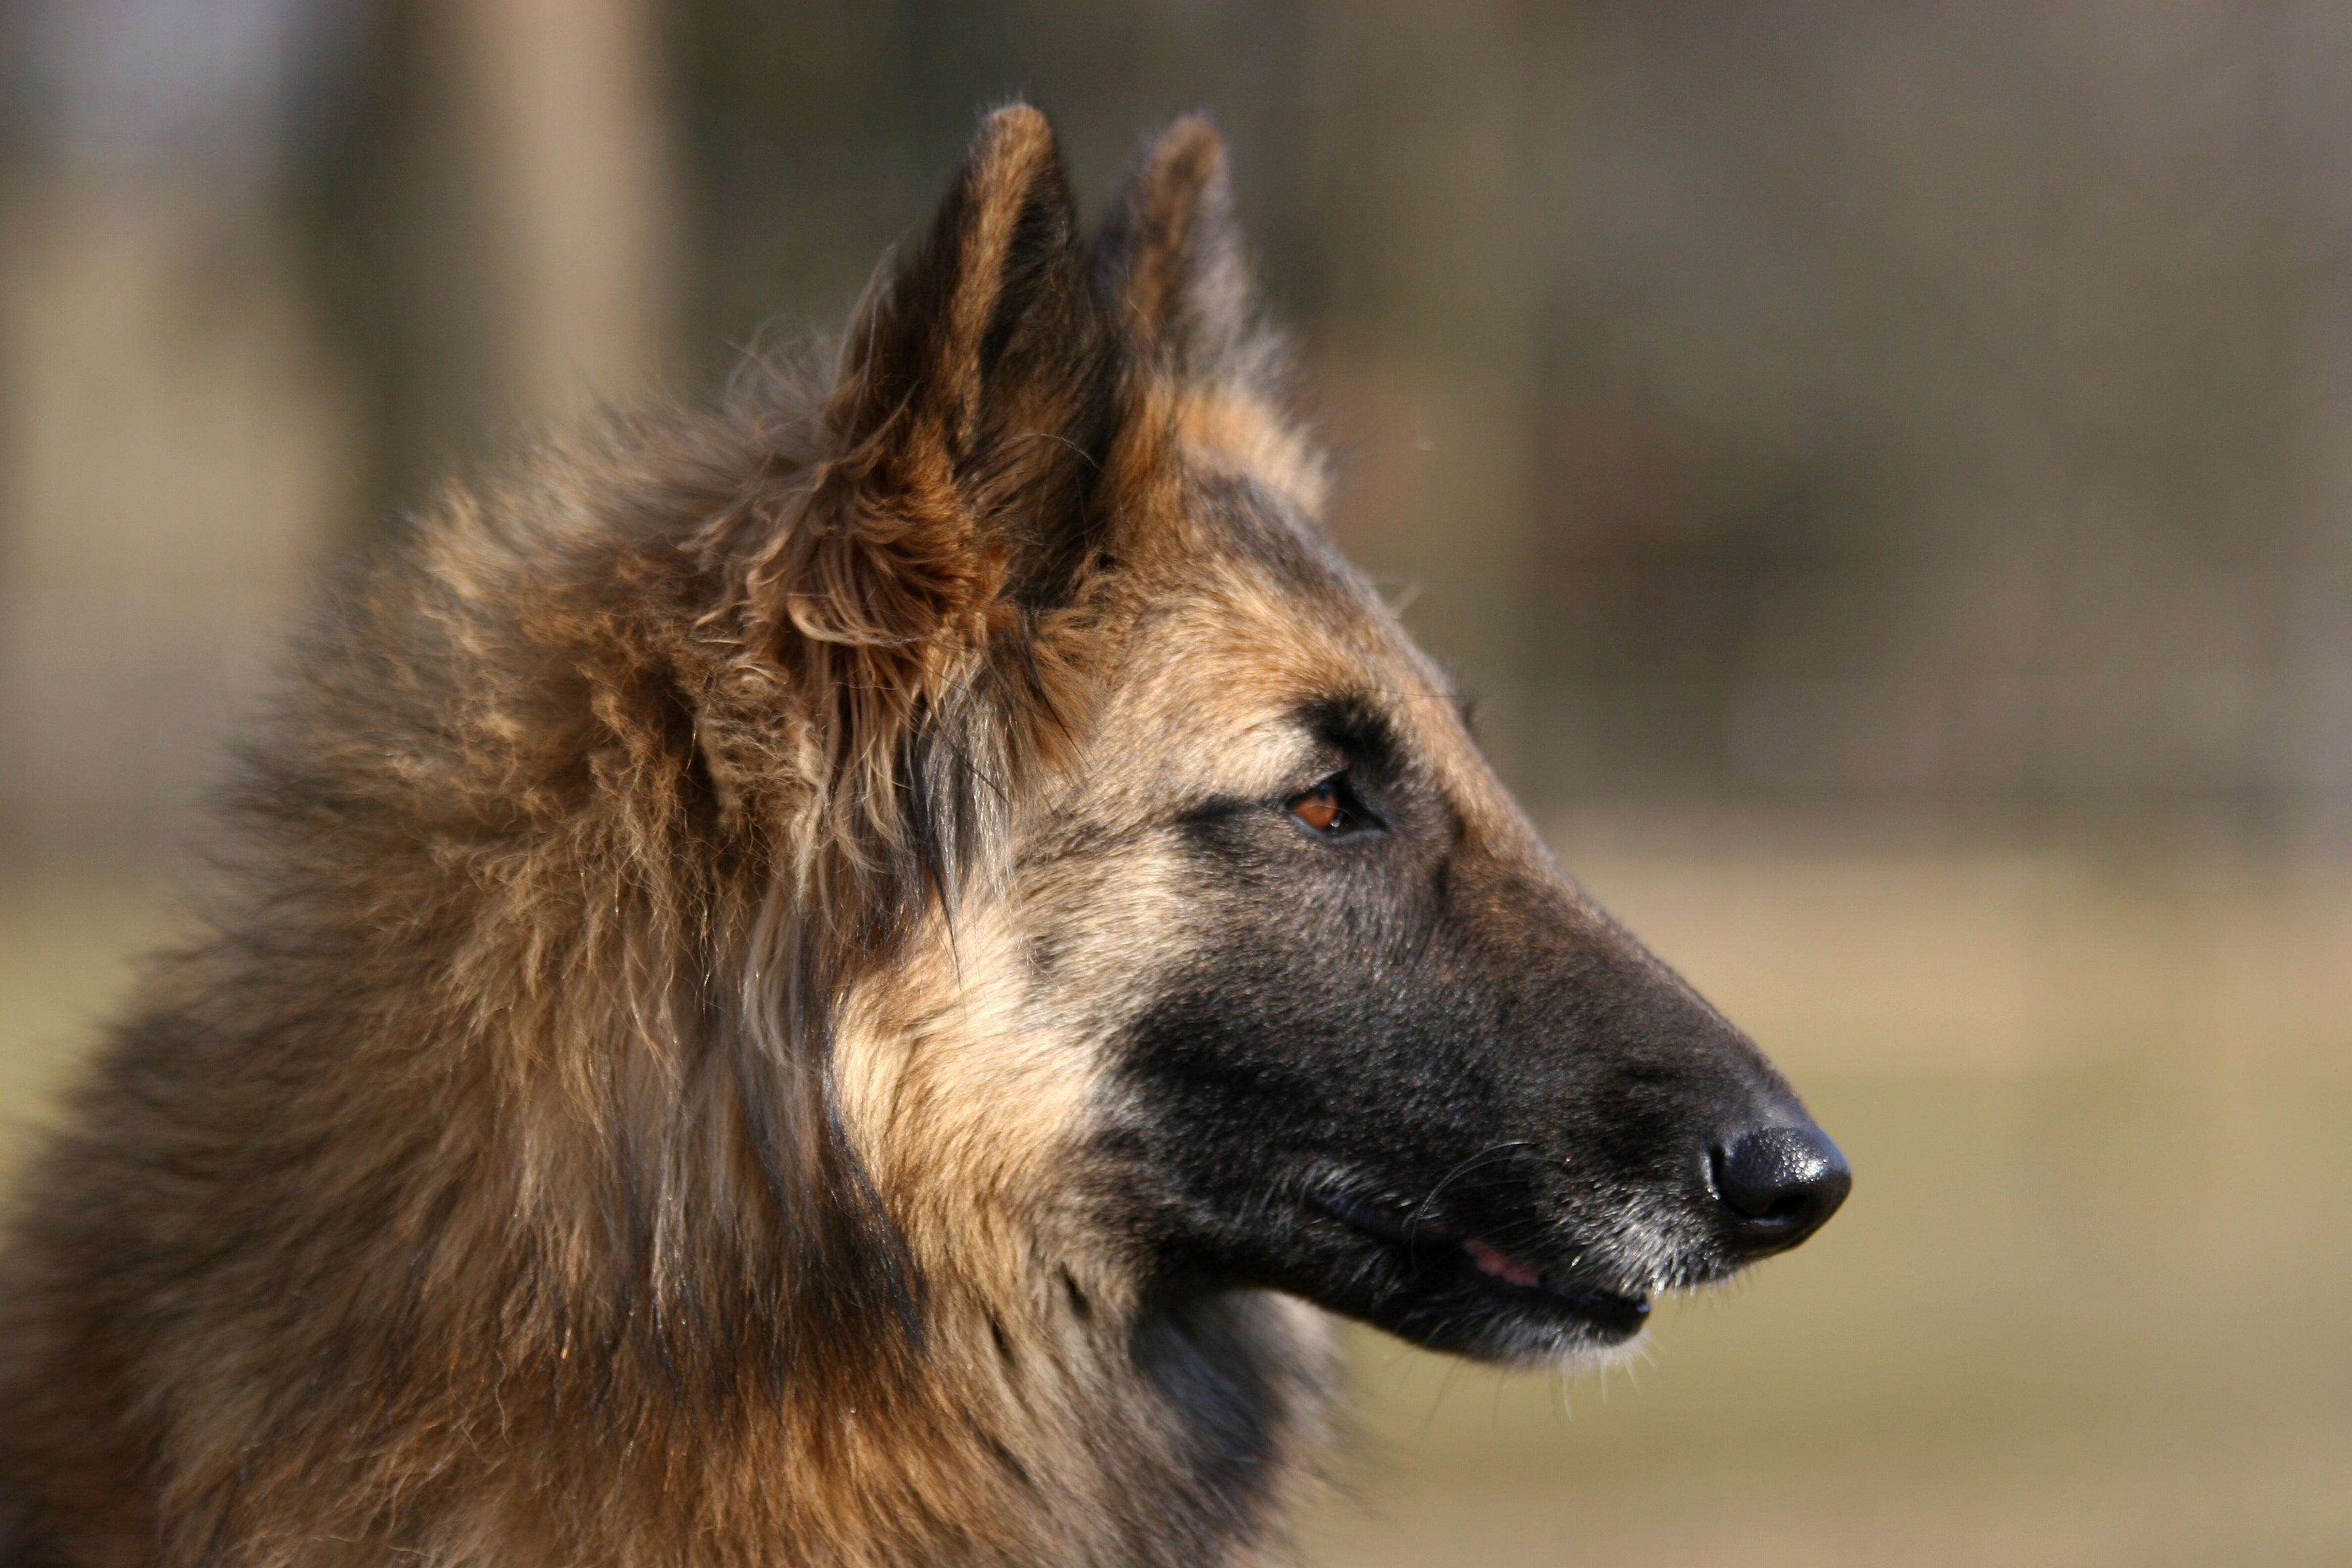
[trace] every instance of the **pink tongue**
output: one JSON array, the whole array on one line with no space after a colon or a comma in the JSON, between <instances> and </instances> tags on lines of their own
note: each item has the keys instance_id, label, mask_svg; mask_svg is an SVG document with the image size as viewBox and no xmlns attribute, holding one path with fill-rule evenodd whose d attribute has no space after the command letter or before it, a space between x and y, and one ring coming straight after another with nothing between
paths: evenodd
<instances>
[{"instance_id":1,"label":"pink tongue","mask_svg":"<svg viewBox=\"0 0 2352 1568\"><path fill-rule=\"evenodd\" d=\"M1507 1257L1478 1238L1465 1238L1461 1245L1482 1271L1517 1286L1532 1287L1540 1283L1541 1276L1538 1271Z\"/></svg>"}]
</instances>

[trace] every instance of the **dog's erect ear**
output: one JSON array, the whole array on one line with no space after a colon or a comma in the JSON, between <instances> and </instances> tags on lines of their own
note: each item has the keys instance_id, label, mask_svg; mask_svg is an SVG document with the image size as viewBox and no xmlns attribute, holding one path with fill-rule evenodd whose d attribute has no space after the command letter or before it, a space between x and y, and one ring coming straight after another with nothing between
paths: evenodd
<instances>
[{"instance_id":1,"label":"dog's erect ear","mask_svg":"<svg viewBox=\"0 0 2352 1568\"><path fill-rule=\"evenodd\" d=\"M1125 349L1110 328L1080 235L1054 134L1036 110L1016 104L987 117L922 246L870 289L845 338L814 462L756 483L742 519L758 532L741 569L746 644L774 664L814 711L809 734L825 749L842 876L878 875L881 846L911 842L908 801L922 805L933 837L959 833L960 806L930 798L902 771L918 728L1013 688L1047 730L1066 707L1053 659L1029 634L1070 597L1103 528L1096 484L1117 428ZM971 721L978 727L948 749L999 784L1039 741L1021 723ZM817 900L822 907L898 908L903 887L887 895L866 889ZM710 762L723 795L740 768L726 753Z\"/></svg>"},{"instance_id":2,"label":"dog's erect ear","mask_svg":"<svg viewBox=\"0 0 2352 1568\"><path fill-rule=\"evenodd\" d=\"M1087 495L1112 432L1118 353L1093 286L1055 134L1037 110L1017 103L988 116L921 248L869 294L845 338L838 377L825 408L830 455L811 494L811 532L859 547L866 574L885 579L855 585L821 572L809 584L829 594L863 586L835 604L882 609L891 635L917 640L1003 597L1048 598L1088 547ZM805 631L828 620L823 605L794 605Z\"/></svg>"},{"instance_id":3,"label":"dog's erect ear","mask_svg":"<svg viewBox=\"0 0 2352 1568\"><path fill-rule=\"evenodd\" d=\"M1205 118L1190 115L1178 119L1148 146L1129 174L1099 243L1097 256L1123 329L1139 347L1181 375L1203 379L1241 369L1241 351L1248 337L1251 292L1233 212L1223 143Z\"/></svg>"}]
</instances>

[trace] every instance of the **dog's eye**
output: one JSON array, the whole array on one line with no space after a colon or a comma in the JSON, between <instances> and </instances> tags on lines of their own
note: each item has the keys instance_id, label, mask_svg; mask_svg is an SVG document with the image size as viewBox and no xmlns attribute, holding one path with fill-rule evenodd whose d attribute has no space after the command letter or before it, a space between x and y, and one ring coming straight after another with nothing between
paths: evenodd
<instances>
[{"instance_id":1,"label":"dog's eye","mask_svg":"<svg viewBox=\"0 0 2352 1568\"><path fill-rule=\"evenodd\" d=\"M1334 775L1286 803L1291 813L1309 827L1327 837L1340 837L1366 826L1366 816L1345 784L1344 775Z\"/></svg>"}]
</instances>

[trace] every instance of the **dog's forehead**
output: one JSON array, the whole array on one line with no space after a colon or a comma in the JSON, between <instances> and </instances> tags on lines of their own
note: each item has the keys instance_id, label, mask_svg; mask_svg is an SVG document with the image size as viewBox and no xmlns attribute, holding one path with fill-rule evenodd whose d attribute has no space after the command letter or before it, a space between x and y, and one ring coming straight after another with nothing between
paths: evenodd
<instances>
[{"instance_id":1,"label":"dog's forehead","mask_svg":"<svg viewBox=\"0 0 2352 1568\"><path fill-rule=\"evenodd\" d=\"M1176 438L1154 454L1169 484L1153 491L1181 513L1150 528L1150 543L1135 560L1135 630L1110 705L1118 710L1111 733L1159 737L1159 773L1233 785L1274 787L1314 749L1303 715L1338 703L1379 715L1405 749L1443 773L1475 761L1450 680L1415 645L1365 579L1343 560L1319 524L1328 482L1323 452L1297 425L1247 388L1204 388L1176 398L1164 426Z\"/></svg>"},{"instance_id":2,"label":"dog's forehead","mask_svg":"<svg viewBox=\"0 0 2352 1568\"><path fill-rule=\"evenodd\" d=\"M1319 538L1286 530L1226 533L1183 562L1181 574L1139 619L1120 706L1127 732L1162 736L1165 757L1178 771L1273 785L1314 747L1305 715L1338 702L1379 714L1413 753L1443 764L1462 742L1456 700L1444 675L1413 646L1379 597Z\"/></svg>"}]
</instances>

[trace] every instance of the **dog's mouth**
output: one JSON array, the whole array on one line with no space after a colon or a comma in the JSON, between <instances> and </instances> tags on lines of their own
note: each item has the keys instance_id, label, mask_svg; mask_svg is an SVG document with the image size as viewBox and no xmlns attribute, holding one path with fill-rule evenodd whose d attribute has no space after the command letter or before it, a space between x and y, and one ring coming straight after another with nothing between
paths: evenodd
<instances>
[{"instance_id":1,"label":"dog's mouth","mask_svg":"<svg viewBox=\"0 0 2352 1568\"><path fill-rule=\"evenodd\" d=\"M1404 1266L1418 1276L1438 1271L1450 1283L1466 1285L1484 1295L1549 1318L1568 1317L1603 1343L1616 1343L1638 1334L1652 1311L1647 1293L1626 1293L1583 1279L1555 1278L1507 1253L1482 1237L1421 1215L1359 1198L1320 1194L1310 1201L1317 1209L1402 1256Z\"/></svg>"}]
</instances>

